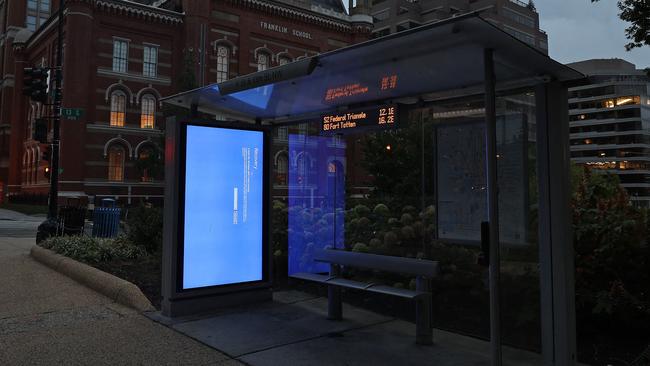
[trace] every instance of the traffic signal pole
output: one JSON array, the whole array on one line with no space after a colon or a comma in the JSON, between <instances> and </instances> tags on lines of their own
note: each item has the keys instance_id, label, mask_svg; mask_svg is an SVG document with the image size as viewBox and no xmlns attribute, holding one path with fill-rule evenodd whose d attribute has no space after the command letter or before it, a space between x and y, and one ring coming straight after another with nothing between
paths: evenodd
<instances>
[{"instance_id":1,"label":"traffic signal pole","mask_svg":"<svg viewBox=\"0 0 650 366\"><path fill-rule=\"evenodd\" d=\"M60 131L60 127L62 107L62 92L63 38L63 20L65 0L59 0L58 18L57 31L58 29L57 49L55 75L55 84L53 102L53 114L52 118L53 130L52 145L51 143L52 153L50 176L50 187L47 220L39 226L36 239L37 243L56 233L58 226L57 220L58 212L58 193L59 171Z\"/></svg>"}]
</instances>

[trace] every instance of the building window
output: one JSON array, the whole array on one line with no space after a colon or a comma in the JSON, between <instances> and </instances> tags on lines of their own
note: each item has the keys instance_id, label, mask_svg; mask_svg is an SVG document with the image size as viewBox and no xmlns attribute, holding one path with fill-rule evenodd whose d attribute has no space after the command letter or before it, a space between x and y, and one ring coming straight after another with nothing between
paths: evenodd
<instances>
[{"instance_id":1,"label":"building window","mask_svg":"<svg viewBox=\"0 0 650 366\"><path fill-rule=\"evenodd\" d=\"M279 65L285 65L293 61L288 57L286 56L282 56L280 57L279 58Z\"/></svg>"},{"instance_id":2,"label":"building window","mask_svg":"<svg viewBox=\"0 0 650 366\"><path fill-rule=\"evenodd\" d=\"M508 8L504 7L501 9L504 16L516 22L517 23L521 24L530 28L535 28L535 20L528 16L517 12Z\"/></svg>"},{"instance_id":3,"label":"building window","mask_svg":"<svg viewBox=\"0 0 650 366\"><path fill-rule=\"evenodd\" d=\"M31 15L27 15L26 24L27 28L30 30L35 31L36 27L36 17Z\"/></svg>"},{"instance_id":4,"label":"building window","mask_svg":"<svg viewBox=\"0 0 650 366\"><path fill-rule=\"evenodd\" d=\"M149 168L147 163L154 156L155 152L150 148L145 148L140 151L138 156L141 174L141 178L142 182L152 182L154 178L150 175Z\"/></svg>"},{"instance_id":5,"label":"building window","mask_svg":"<svg viewBox=\"0 0 650 366\"><path fill-rule=\"evenodd\" d=\"M152 129L155 125L155 108L156 100L152 95L147 95L142 98L141 103L141 128L148 128Z\"/></svg>"},{"instance_id":6,"label":"building window","mask_svg":"<svg viewBox=\"0 0 650 366\"><path fill-rule=\"evenodd\" d=\"M266 53L262 52L260 52L257 57L258 65L258 71L260 71L267 70L269 66L270 62L270 57L271 56Z\"/></svg>"},{"instance_id":7,"label":"building window","mask_svg":"<svg viewBox=\"0 0 650 366\"><path fill-rule=\"evenodd\" d=\"M220 83L229 79L229 71L230 49L227 47L220 44L217 48L217 82Z\"/></svg>"},{"instance_id":8,"label":"building window","mask_svg":"<svg viewBox=\"0 0 650 366\"><path fill-rule=\"evenodd\" d=\"M113 71L120 72L127 72L128 68L128 42L125 40L115 39L113 42Z\"/></svg>"},{"instance_id":9,"label":"building window","mask_svg":"<svg viewBox=\"0 0 650 366\"><path fill-rule=\"evenodd\" d=\"M119 146L114 146L109 149L108 156L108 181L124 181L124 171L125 151L123 147Z\"/></svg>"},{"instance_id":10,"label":"building window","mask_svg":"<svg viewBox=\"0 0 650 366\"><path fill-rule=\"evenodd\" d=\"M277 135L278 139L284 141L288 140L288 127L278 127L277 130Z\"/></svg>"},{"instance_id":11,"label":"building window","mask_svg":"<svg viewBox=\"0 0 650 366\"><path fill-rule=\"evenodd\" d=\"M372 36L375 38L378 38L389 35L390 33L390 28L384 28L384 29L373 32Z\"/></svg>"},{"instance_id":12,"label":"building window","mask_svg":"<svg viewBox=\"0 0 650 366\"><path fill-rule=\"evenodd\" d=\"M157 53L158 49L156 46L146 45L144 46L143 69L143 75L149 77L156 77L157 73Z\"/></svg>"},{"instance_id":13,"label":"building window","mask_svg":"<svg viewBox=\"0 0 650 366\"><path fill-rule=\"evenodd\" d=\"M123 127L125 123L126 96L122 91L115 91L111 96L111 104L110 121L110 125L113 126Z\"/></svg>"},{"instance_id":14,"label":"building window","mask_svg":"<svg viewBox=\"0 0 650 366\"><path fill-rule=\"evenodd\" d=\"M27 2L26 23L26 27L31 30L34 31L39 27L46 22L50 15L50 0L28 0Z\"/></svg>"},{"instance_id":15,"label":"building window","mask_svg":"<svg viewBox=\"0 0 650 366\"><path fill-rule=\"evenodd\" d=\"M374 23L382 21L389 19L390 15L389 10L387 9L374 14L373 16L372 14L373 20Z\"/></svg>"},{"instance_id":16,"label":"building window","mask_svg":"<svg viewBox=\"0 0 650 366\"><path fill-rule=\"evenodd\" d=\"M277 170L276 181L278 185L287 185L288 177L288 158L285 153L281 153L277 158Z\"/></svg>"},{"instance_id":17,"label":"building window","mask_svg":"<svg viewBox=\"0 0 650 366\"><path fill-rule=\"evenodd\" d=\"M518 30L505 26L504 29L505 31L513 36L518 39L524 42L534 46L535 44L535 38L531 35L527 33L518 31Z\"/></svg>"}]
</instances>

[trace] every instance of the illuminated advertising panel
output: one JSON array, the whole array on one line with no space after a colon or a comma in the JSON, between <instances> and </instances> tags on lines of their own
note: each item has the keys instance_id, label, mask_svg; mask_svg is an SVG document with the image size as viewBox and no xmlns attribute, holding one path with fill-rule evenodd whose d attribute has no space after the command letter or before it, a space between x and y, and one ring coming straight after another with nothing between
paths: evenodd
<instances>
[{"instance_id":1,"label":"illuminated advertising panel","mask_svg":"<svg viewBox=\"0 0 650 366\"><path fill-rule=\"evenodd\" d=\"M180 286L183 290L254 282L264 280L265 242L265 183L264 179L265 137L263 131L226 128L188 124L185 131L184 178L184 198L181 202L182 224L181 238L183 243L181 250L182 282Z\"/></svg>"}]
</instances>

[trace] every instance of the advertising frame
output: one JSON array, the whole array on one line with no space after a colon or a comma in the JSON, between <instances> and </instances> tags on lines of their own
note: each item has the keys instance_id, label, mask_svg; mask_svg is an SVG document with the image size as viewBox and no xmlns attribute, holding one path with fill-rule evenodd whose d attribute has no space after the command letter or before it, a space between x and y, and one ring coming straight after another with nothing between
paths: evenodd
<instances>
[{"instance_id":1,"label":"advertising frame","mask_svg":"<svg viewBox=\"0 0 650 366\"><path fill-rule=\"evenodd\" d=\"M243 122L221 121L188 117L184 118L172 117L167 119L165 149L165 175L167 183L165 195L165 210L163 240L162 297L161 307L163 315L175 317L236 305L271 300L272 295L270 289L272 284L271 227L270 215L272 206L270 190L272 177L270 164L271 142L271 127ZM261 164L263 168L262 177L262 279L253 281L183 289L185 203L187 130L189 126L193 126L262 132L263 143Z\"/></svg>"}]
</instances>

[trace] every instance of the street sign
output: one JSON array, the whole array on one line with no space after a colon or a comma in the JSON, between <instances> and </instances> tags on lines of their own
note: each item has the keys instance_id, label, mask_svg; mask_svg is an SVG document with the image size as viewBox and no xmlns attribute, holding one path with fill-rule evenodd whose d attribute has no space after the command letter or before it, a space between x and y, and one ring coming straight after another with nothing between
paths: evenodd
<instances>
[{"instance_id":1,"label":"street sign","mask_svg":"<svg viewBox=\"0 0 650 366\"><path fill-rule=\"evenodd\" d=\"M70 120L77 120L83 115L84 111L84 109L80 108L62 108L61 111L62 118Z\"/></svg>"}]
</instances>

